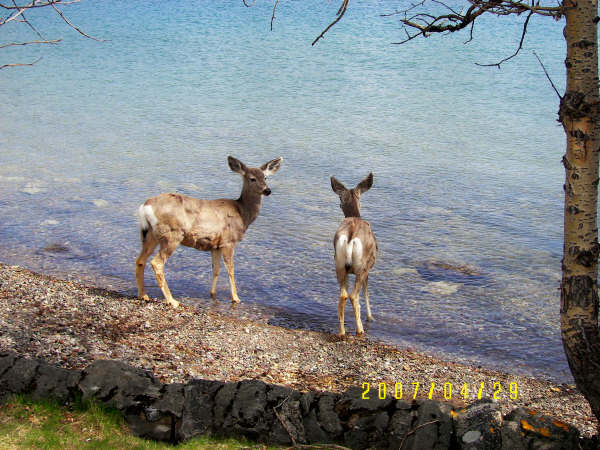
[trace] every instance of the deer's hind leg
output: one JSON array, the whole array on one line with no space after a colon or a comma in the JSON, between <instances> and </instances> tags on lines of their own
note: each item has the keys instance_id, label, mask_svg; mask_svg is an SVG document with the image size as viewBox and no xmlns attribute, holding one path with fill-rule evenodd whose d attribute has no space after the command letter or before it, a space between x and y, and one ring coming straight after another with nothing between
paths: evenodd
<instances>
[{"instance_id":1,"label":"deer's hind leg","mask_svg":"<svg viewBox=\"0 0 600 450\"><path fill-rule=\"evenodd\" d=\"M168 239L163 236L160 240L160 248L156 256L152 259L151 264L154 270L157 282L162 291L165 298L166 302L175 308L179 307L179 303L173 297L164 276L164 266L166 262L180 244L184 236L174 235L169 235Z\"/></svg>"},{"instance_id":2,"label":"deer's hind leg","mask_svg":"<svg viewBox=\"0 0 600 450\"><path fill-rule=\"evenodd\" d=\"M360 315L360 309L359 296L361 289L365 282L367 275L365 272L361 272L356 274L356 278L354 288L350 296L350 300L353 307L356 325L356 336L364 335L364 331Z\"/></svg>"},{"instance_id":3,"label":"deer's hind leg","mask_svg":"<svg viewBox=\"0 0 600 450\"><path fill-rule=\"evenodd\" d=\"M368 273L364 281L363 288L363 294L364 294L367 311L367 320L369 321L373 321L373 317L371 311L369 299L368 278Z\"/></svg>"},{"instance_id":4,"label":"deer's hind leg","mask_svg":"<svg viewBox=\"0 0 600 450\"><path fill-rule=\"evenodd\" d=\"M348 299L348 274L345 267L336 267L336 271L338 282L340 286L340 290L338 306L339 332L340 337L345 335L344 317L344 313L347 297Z\"/></svg>"},{"instance_id":5,"label":"deer's hind leg","mask_svg":"<svg viewBox=\"0 0 600 450\"><path fill-rule=\"evenodd\" d=\"M138 295L139 299L150 300L145 290L144 283L144 271L147 260L154 251L158 244L151 231L147 231L142 241L142 249L136 261L136 279L138 290Z\"/></svg>"},{"instance_id":6,"label":"deer's hind leg","mask_svg":"<svg viewBox=\"0 0 600 450\"><path fill-rule=\"evenodd\" d=\"M220 249L212 249L211 252L212 267L213 275L212 287L211 288L210 293L213 300L216 299L216 293L217 281L220 271L220 261L222 253Z\"/></svg>"}]
</instances>

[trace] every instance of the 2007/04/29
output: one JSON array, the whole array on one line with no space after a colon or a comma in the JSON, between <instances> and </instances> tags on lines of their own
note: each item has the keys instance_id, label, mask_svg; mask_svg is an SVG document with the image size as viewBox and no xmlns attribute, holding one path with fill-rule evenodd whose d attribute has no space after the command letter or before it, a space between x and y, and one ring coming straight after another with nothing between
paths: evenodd
<instances>
[{"instance_id":1,"label":"2007/04/29","mask_svg":"<svg viewBox=\"0 0 600 450\"><path fill-rule=\"evenodd\" d=\"M384 400L387 396L388 388L387 383L382 382L377 385L377 398ZM445 400L451 400L453 395L452 390L452 383L448 382L443 384L443 396ZM399 400L403 398L403 385L400 381L394 384L393 397ZM501 400L502 387L500 382L494 382L492 398L495 400ZM510 392L509 396L511 400L516 400L518 395L518 386L516 382L511 382L509 390ZM371 390L370 383L365 382L361 385L363 390L362 399L369 400L369 394ZM469 397L469 388L465 382L460 390L460 395L467 401ZM412 382L414 389L412 398L416 400L419 390L420 382ZM481 399L485 388L485 383L481 382L477 392L477 399ZM432 381L427 397L432 400L436 385Z\"/></svg>"}]
</instances>

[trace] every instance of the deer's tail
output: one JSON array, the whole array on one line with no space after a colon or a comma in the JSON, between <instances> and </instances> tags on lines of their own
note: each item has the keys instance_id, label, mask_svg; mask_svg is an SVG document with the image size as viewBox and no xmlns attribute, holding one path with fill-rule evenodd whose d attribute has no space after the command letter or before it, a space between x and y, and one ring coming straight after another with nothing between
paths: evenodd
<instances>
[{"instance_id":1,"label":"deer's tail","mask_svg":"<svg viewBox=\"0 0 600 450\"><path fill-rule=\"evenodd\" d=\"M152 206L147 204L142 204L138 210L139 222L140 234L142 242L146 239L147 234L151 227L155 226L158 222L153 210Z\"/></svg>"}]
</instances>

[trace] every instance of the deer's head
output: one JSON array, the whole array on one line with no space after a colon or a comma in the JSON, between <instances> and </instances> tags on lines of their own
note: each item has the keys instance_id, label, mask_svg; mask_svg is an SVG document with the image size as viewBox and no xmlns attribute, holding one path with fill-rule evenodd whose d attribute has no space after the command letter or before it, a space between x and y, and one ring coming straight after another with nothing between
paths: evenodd
<instances>
[{"instance_id":1,"label":"deer's head","mask_svg":"<svg viewBox=\"0 0 600 450\"><path fill-rule=\"evenodd\" d=\"M228 163L231 170L241 175L243 179L243 192L246 192L257 195L270 195L271 191L266 182L267 177L275 172L280 168L283 158L281 157L270 161L264 164L259 168L251 168L246 166L239 160L231 156L228 156Z\"/></svg>"},{"instance_id":2,"label":"deer's head","mask_svg":"<svg viewBox=\"0 0 600 450\"><path fill-rule=\"evenodd\" d=\"M333 190L340 198L340 206L346 218L347 217L360 217L360 198L363 193L370 189L373 183L373 173L371 173L353 189L348 189L339 181L335 177L331 176L331 185Z\"/></svg>"}]
</instances>

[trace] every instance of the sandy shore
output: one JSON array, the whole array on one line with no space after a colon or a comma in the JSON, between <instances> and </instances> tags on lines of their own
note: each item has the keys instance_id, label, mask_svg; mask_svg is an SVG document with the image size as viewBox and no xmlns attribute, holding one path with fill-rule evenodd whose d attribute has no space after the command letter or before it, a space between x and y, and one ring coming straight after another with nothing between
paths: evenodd
<instances>
[{"instance_id":1,"label":"sandy shore","mask_svg":"<svg viewBox=\"0 0 600 450\"><path fill-rule=\"evenodd\" d=\"M163 382L179 382L197 378L231 381L251 378L290 386L300 390L325 390L341 392L351 386L361 386L368 397L377 397L379 389L401 393L404 399L412 399L414 395L442 400L444 396L457 406L472 402L479 396L496 397L504 413L520 405L556 417L577 427L586 437L594 434L597 423L584 397L571 385L557 385L544 380L439 360L426 355L384 344L367 338L360 339L350 336L343 341L333 334L282 328L256 322L225 317L213 311L183 305L175 311L160 300L143 301L116 293L36 274L22 268L0 264L0 351L13 351L29 357L39 357L66 368L83 368L95 359L119 359L151 371Z\"/></svg>"}]
</instances>

